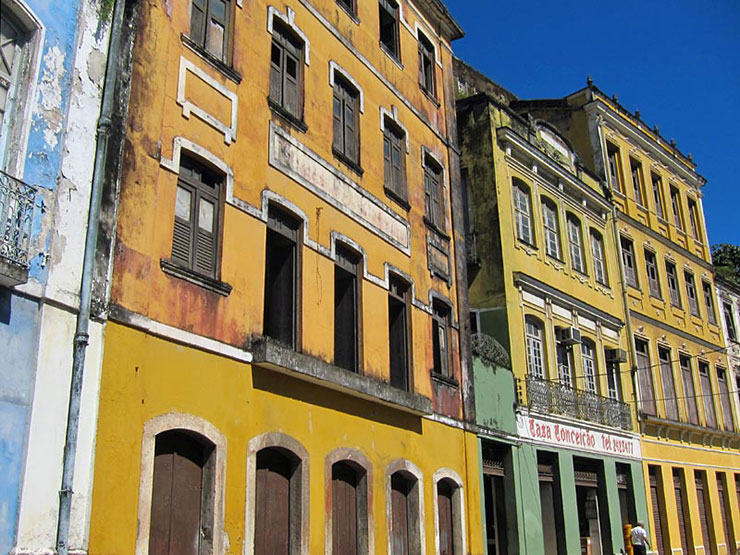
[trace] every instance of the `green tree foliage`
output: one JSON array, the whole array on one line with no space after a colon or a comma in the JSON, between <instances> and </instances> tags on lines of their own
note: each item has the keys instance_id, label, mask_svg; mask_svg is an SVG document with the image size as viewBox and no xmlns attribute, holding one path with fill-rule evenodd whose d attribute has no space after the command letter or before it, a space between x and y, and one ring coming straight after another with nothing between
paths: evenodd
<instances>
[{"instance_id":1,"label":"green tree foliage","mask_svg":"<svg viewBox=\"0 0 740 555\"><path fill-rule=\"evenodd\" d=\"M740 287L740 245L723 244L712 245L712 257L716 270L717 274L726 280Z\"/></svg>"}]
</instances>

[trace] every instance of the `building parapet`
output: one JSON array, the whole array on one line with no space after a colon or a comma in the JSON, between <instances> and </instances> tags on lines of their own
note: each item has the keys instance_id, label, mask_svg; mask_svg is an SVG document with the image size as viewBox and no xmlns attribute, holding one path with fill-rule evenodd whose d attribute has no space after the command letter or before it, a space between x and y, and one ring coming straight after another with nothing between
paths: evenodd
<instances>
[{"instance_id":1,"label":"building parapet","mask_svg":"<svg viewBox=\"0 0 740 555\"><path fill-rule=\"evenodd\" d=\"M28 278L29 263L29 249L36 189L20 180L0 171L0 285L13 286L26 282Z\"/></svg>"}]
</instances>

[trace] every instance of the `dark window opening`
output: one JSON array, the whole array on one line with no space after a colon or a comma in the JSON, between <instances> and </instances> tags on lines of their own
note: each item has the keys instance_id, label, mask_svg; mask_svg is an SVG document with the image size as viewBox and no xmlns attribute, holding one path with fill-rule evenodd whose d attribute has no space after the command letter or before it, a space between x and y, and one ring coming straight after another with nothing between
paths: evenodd
<instances>
[{"instance_id":1,"label":"dark window opening","mask_svg":"<svg viewBox=\"0 0 740 555\"><path fill-rule=\"evenodd\" d=\"M392 0L379 0L379 5L380 41L385 50L396 59L400 59L399 36L399 6Z\"/></svg>"},{"instance_id":2,"label":"dark window opening","mask_svg":"<svg viewBox=\"0 0 740 555\"><path fill-rule=\"evenodd\" d=\"M334 132L333 147L334 152L344 157L353 164L359 165L360 161L359 102L359 91L337 73L334 75L333 106L333 128Z\"/></svg>"},{"instance_id":3,"label":"dark window opening","mask_svg":"<svg viewBox=\"0 0 740 555\"><path fill-rule=\"evenodd\" d=\"M735 324L735 320L733 314L732 305L729 303L723 303L723 309L725 321L729 338L734 341L737 341L738 338Z\"/></svg>"},{"instance_id":4,"label":"dark window opening","mask_svg":"<svg viewBox=\"0 0 740 555\"><path fill-rule=\"evenodd\" d=\"M391 385L400 389L408 391L410 387L409 378L409 341L408 304L408 285L399 279L392 276L390 280L390 288L388 301L389 323L390 376Z\"/></svg>"},{"instance_id":5,"label":"dark window opening","mask_svg":"<svg viewBox=\"0 0 740 555\"><path fill-rule=\"evenodd\" d=\"M432 44L423 34L419 33L418 38L419 77L419 82L421 89L433 97L436 97L435 61L435 50Z\"/></svg>"},{"instance_id":6,"label":"dark window opening","mask_svg":"<svg viewBox=\"0 0 740 555\"><path fill-rule=\"evenodd\" d=\"M269 208L266 245L265 295L264 302L264 335L272 338L294 349L297 347L298 315L298 239L299 221L275 207Z\"/></svg>"},{"instance_id":7,"label":"dark window opening","mask_svg":"<svg viewBox=\"0 0 740 555\"><path fill-rule=\"evenodd\" d=\"M411 475L400 470L391 476L391 555L421 555L420 516L418 498L418 481Z\"/></svg>"},{"instance_id":8,"label":"dark window opening","mask_svg":"<svg viewBox=\"0 0 740 555\"><path fill-rule=\"evenodd\" d=\"M444 231L445 227L444 222L445 207L443 195L443 188L442 177L443 171L441 167L428 156L426 155L424 165L425 205L425 212L426 218L429 223L440 231Z\"/></svg>"},{"instance_id":9,"label":"dark window opening","mask_svg":"<svg viewBox=\"0 0 740 555\"><path fill-rule=\"evenodd\" d=\"M550 453L538 451L537 455L539 488L543 539L546 546L558 555L565 555L567 551L565 540L565 521L557 455Z\"/></svg>"},{"instance_id":10,"label":"dark window opening","mask_svg":"<svg viewBox=\"0 0 740 555\"><path fill-rule=\"evenodd\" d=\"M433 306L432 329L433 361L433 371L438 374L449 377L451 375L450 362L451 351L450 350L450 328L451 312L450 307L439 301L434 301Z\"/></svg>"},{"instance_id":11,"label":"dark window opening","mask_svg":"<svg viewBox=\"0 0 740 555\"><path fill-rule=\"evenodd\" d=\"M620 176L620 167L619 148L609 143L607 143L607 153L608 171L611 188L616 191L623 192Z\"/></svg>"},{"instance_id":12,"label":"dark window opening","mask_svg":"<svg viewBox=\"0 0 740 555\"><path fill-rule=\"evenodd\" d=\"M637 204L644 207L645 205L644 200L642 180L641 165L637 160L630 159L630 166L635 198Z\"/></svg>"},{"instance_id":13,"label":"dark window opening","mask_svg":"<svg viewBox=\"0 0 740 555\"><path fill-rule=\"evenodd\" d=\"M707 314L707 318L710 323L716 325L717 321L714 306L714 295L711 284L703 281L702 283L702 287L704 298Z\"/></svg>"},{"instance_id":14,"label":"dark window opening","mask_svg":"<svg viewBox=\"0 0 740 555\"><path fill-rule=\"evenodd\" d=\"M300 551L301 496L300 479L300 461L293 454L278 448L266 448L257 453L256 460L257 469L254 550L255 555L298 555Z\"/></svg>"},{"instance_id":15,"label":"dark window opening","mask_svg":"<svg viewBox=\"0 0 740 555\"><path fill-rule=\"evenodd\" d=\"M356 15L356 11L355 0L337 0L337 3L341 6L349 13L352 15Z\"/></svg>"},{"instance_id":16,"label":"dark window opening","mask_svg":"<svg viewBox=\"0 0 740 555\"><path fill-rule=\"evenodd\" d=\"M405 145L406 141L405 134L401 129L386 118L384 122L384 128L383 132L384 142L384 181L386 190L398 200L404 203L407 203L407 193L405 169L405 156L406 150Z\"/></svg>"},{"instance_id":17,"label":"dark window opening","mask_svg":"<svg viewBox=\"0 0 740 555\"><path fill-rule=\"evenodd\" d=\"M303 42L294 35L294 33L276 19L273 19L273 37L271 51L270 100L289 114L302 121L303 115Z\"/></svg>"},{"instance_id":18,"label":"dark window opening","mask_svg":"<svg viewBox=\"0 0 740 555\"><path fill-rule=\"evenodd\" d=\"M352 251L337 244L336 252L334 304L335 308L334 331L334 361L335 365L353 372L358 372L360 367L359 354L360 334L359 327L359 279L358 272L360 257Z\"/></svg>"},{"instance_id":19,"label":"dark window opening","mask_svg":"<svg viewBox=\"0 0 740 555\"><path fill-rule=\"evenodd\" d=\"M190 38L198 45L220 60L225 62L228 58L231 29L230 25L231 5L230 0L192 0L191 7Z\"/></svg>"}]
</instances>

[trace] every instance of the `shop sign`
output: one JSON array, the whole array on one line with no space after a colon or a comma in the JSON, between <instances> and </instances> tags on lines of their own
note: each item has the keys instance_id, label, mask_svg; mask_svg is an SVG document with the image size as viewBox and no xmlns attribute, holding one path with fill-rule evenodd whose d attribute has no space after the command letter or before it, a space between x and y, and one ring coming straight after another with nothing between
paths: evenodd
<instances>
[{"instance_id":1,"label":"shop sign","mask_svg":"<svg viewBox=\"0 0 740 555\"><path fill-rule=\"evenodd\" d=\"M572 449L591 452L603 455L634 459L641 459L641 451L639 439L620 435L606 433L596 430L533 418L519 414L517 420L518 436L532 440L533 443L553 445L559 448Z\"/></svg>"}]
</instances>

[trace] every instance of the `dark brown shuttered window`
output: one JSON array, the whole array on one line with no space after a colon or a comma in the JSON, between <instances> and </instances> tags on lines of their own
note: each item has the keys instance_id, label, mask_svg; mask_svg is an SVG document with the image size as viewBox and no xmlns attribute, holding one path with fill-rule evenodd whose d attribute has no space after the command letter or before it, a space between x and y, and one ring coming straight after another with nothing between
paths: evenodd
<instances>
[{"instance_id":1,"label":"dark brown shuttered window","mask_svg":"<svg viewBox=\"0 0 740 555\"><path fill-rule=\"evenodd\" d=\"M711 516L708 511L710 506L709 493L706 484L706 474L702 471L695 471L695 484L697 496L697 504L701 527L704 549L705 553L716 553L716 546L712 540L712 530L710 527Z\"/></svg>"},{"instance_id":2,"label":"dark brown shuttered window","mask_svg":"<svg viewBox=\"0 0 740 555\"><path fill-rule=\"evenodd\" d=\"M728 431L734 431L733 413L727 379L727 373L725 369L717 368L716 370L717 374L720 397L720 401L723 413L724 429Z\"/></svg>"},{"instance_id":3,"label":"dark brown shuttered window","mask_svg":"<svg viewBox=\"0 0 740 555\"><path fill-rule=\"evenodd\" d=\"M352 164L359 166L360 160L359 103L359 92L347 81L336 72L333 93L333 124L334 134L333 147L334 153Z\"/></svg>"},{"instance_id":4,"label":"dark brown shuttered window","mask_svg":"<svg viewBox=\"0 0 740 555\"><path fill-rule=\"evenodd\" d=\"M673 470L673 473L675 500L676 504L680 538L683 553L687 554L690 553L688 549L689 542L687 534L688 526L687 527L686 516L687 512L686 508L685 497L683 490L681 473L677 470Z\"/></svg>"},{"instance_id":5,"label":"dark brown shuttered window","mask_svg":"<svg viewBox=\"0 0 740 555\"><path fill-rule=\"evenodd\" d=\"M435 61L434 45L422 34L418 33L418 40L419 76L419 83L422 90L432 97L436 97Z\"/></svg>"},{"instance_id":6,"label":"dark brown shuttered window","mask_svg":"<svg viewBox=\"0 0 740 555\"><path fill-rule=\"evenodd\" d=\"M721 516L723 527L725 544L729 553L734 546L732 539L733 536L731 530L730 525L732 521L732 515L728 497L726 493L725 482L725 473L719 473L716 475L719 503L719 509Z\"/></svg>"},{"instance_id":7,"label":"dark brown shuttered window","mask_svg":"<svg viewBox=\"0 0 740 555\"><path fill-rule=\"evenodd\" d=\"M711 284L706 282L702 282L702 286L708 322L716 325L717 323L716 315L714 307L714 295L713 290Z\"/></svg>"},{"instance_id":8,"label":"dark brown shuttered window","mask_svg":"<svg viewBox=\"0 0 740 555\"><path fill-rule=\"evenodd\" d=\"M353 467L346 463L339 462L332 465L332 555L357 555L363 552L361 548L360 541L364 527L361 522L360 515L361 503L366 502L360 492L362 477Z\"/></svg>"},{"instance_id":9,"label":"dark brown shuttered window","mask_svg":"<svg viewBox=\"0 0 740 555\"><path fill-rule=\"evenodd\" d=\"M434 301L433 306L432 329L433 361L433 371L438 374L450 377L450 324L451 314L450 307L439 301Z\"/></svg>"},{"instance_id":10,"label":"dark brown shuttered window","mask_svg":"<svg viewBox=\"0 0 740 555\"><path fill-rule=\"evenodd\" d=\"M663 397L665 409L665 417L672 420L678 420L678 414L676 392L672 369L671 352L669 349L659 348L659 356L661 375Z\"/></svg>"},{"instance_id":11,"label":"dark brown shuttered window","mask_svg":"<svg viewBox=\"0 0 740 555\"><path fill-rule=\"evenodd\" d=\"M442 168L428 156L425 157L424 170L425 200L425 212L427 220L430 224L442 232L445 228L444 221L444 205L442 175Z\"/></svg>"},{"instance_id":12,"label":"dark brown shuttered window","mask_svg":"<svg viewBox=\"0 0 740 555\"><path fill-rule=\"evenodd\" d=\"M651 373L651 369L648 343L639 339L635 339L635 344L637 357L638 375L639 388L641 401L641 409L645 414L656 416L655 398Z\"/></svg>"},{"instance_id":13,"label":"dark brown shuttered window","mask_svg":"<svg viewBox=\"0 0 740 555\"><path fill-rule=\"evenodd\" d=\"M454 486L446 480L440 480L437 486L437 498L439 525L439 550L440 555L454 555L454 544L455 540L454 533L454 519L453 502Z\"/></svg>"},{"instance_id":14,"label":"dark brown shuttered window","mask_svg":"<svg viewBox=\"0 0 740 555\"><path fill-rule=\"evenodd\" d=\"M609 177L612 189L623 193L620 177L620 172L619 165L620 167L619 148L609 143L607 143L607 153Z\"/></svg>"},{"instance_id":15,"label":"dark brown shuttered window","mask_svg":"<svg viewBox=\"0 0 740 555\"><path fill-rule=\"evenodd\" d=\"M299 554L300 536L300 479L300 463L291 455L276 448L267 448L257 453L256 499L254 549L255 555L295 555Z\"/></svg>"},{"instance_id":16,"label":"dark brown shuttered window","mask_svg":"<svg viewBox=\"0 0 740 555\"><path fill-rule=\"evenodd\" d=\"M655 254L651 251L646 249L644 252L649 289L649 294L654 297L661 298L661 293L656 258Z\"/></svg>"},{"instance_id":17,"label":"dark brown shuttered window","mask_svg":"<svg viewBox=\"0 0 740 555\"><path fill-rule=\"evenodd\" d=\"M631 286L637 288L638 284L636 272L636 263L634 253L633 243L628 239L621 237L621 243L622 257L624 268L626 283Z\"/></svg>"},{"instance_id":18,"label":"dark brown shuttered window","mask_svg":"<svg viewBox=\"0 0 740 555\"><path fill-rule=\"evenodd\" d=\"M391 276L388 304L389 322L390 377L391 385L400 389L409 390L409 341L408 304L408 285L397 278Z\"/></svg>"},{"instance_id":19,"label":"dark brown shuttered window","mask_svg":"<svg viewBox=\"0 0 740 555\"><path fill-rule=\"evenodd\" d=\"M176 194L172 254L172 261L203 275L215 278L217 273L217 262L219 250L221 199L223 184L223 175L214 172L207 167L184 155L181 158L181 164Z\"/></svg>"},{"instance_id":20,"label":"dark brown shuttered window","mask_svg":"<svg viewBox=\"0 0 740 555\"><path fill-rule=\"evenodd\" d=\"M392 0L379 0L379 22L380 42L383 48L392 56L400 61L399 34L399 11L398 4Z\"/></svg>"},{"instance_id":21,"label":"dark brown shuttered window","mask_svg":"<svg viewBox=\"0 0 740 555\"><path fill-rule=\"evenodd\" d=\"M706 426L716 428L717 424L710 376L709 373L709 366L706 362L700 361L698 362L701 387L701 392L703 400Z\"/></svg>"},{"instance_id":22,"label":"dark brown shuttered window","mask_svg":"<svg viewBox=\"0 0 740 555\"><path fill-rule=\"evenodd\" d=\"M164 432L156 436L150 530L149 553L153 555L203 555L211 553L213 536L214 446L198 439L183 431L176 430Z\"/></svg>"},{"instance_id":23,"label":"dark brown shuttered window","mask_svg":"<svg viewBox=\"0 0 740 555\"><path fill-rule=\"evenodd\" d=\"M665 513L662 500L659 489L659 483L657 475L657 468L650 466L649 470L650 494L651 498L651 506L655 524L656 545L654 546L660 555L665 555L671 553L670 547L666 550L665 542L663 517Z\"/></svg>"},{"instance_id":24,"label":"dark brown shuttered window","mask_svg":"<svg viewBox=\"0 0 740 555\"><path fill-rule=\"evenodd\" d=\"M405 135L403 131L386 118L384 124L384 180L386 192L406 206L407 203L407 191L405 169Z\"/></svg>"},{"instance_id":25,"label":"dark brown shuttered window","mask_svg":"<svg viewBox=\"0 0 740 555\"><path fill-rule=\"evenodd\" d=\"M397 472L391 476L391 555L421 555L421 543L419 519L418 494L417 495L418 481L413 477L403 472Z\"/></svg>"},{"instance_id":26,"label":"dark brown shuttered window","mask_svg":"<svg viewBox=\"0 0 740 555\"><path fill-rule=\"evenodd\" d=\"M296 347L298 311L298 232L300 228L299 222L284 212L274 207L270 207L268 215L268 223L266 243L266 257L264 309L264 335L272 338L292 348Z\"/></svg>"},{"instance_id":27,"label":"dark brown shuttered window","mask_svg":"<svg viewBox=\"0 0 740 555\"><path fill-rule=\"evenodd\" d=\"M190 38L198 45L220 60L225 62L228 58L229 52L230 35L231 31L230 26L231 4L229 0L192 0L191 9Z\"/></svg>"},{"instance_id":28,"label":"dark brown shuttered window","mask_svg":"<svg viewBox=\"0 0 740 555\"><path fill-rule=\"evenodd\" d=\"M334 336L334 359L335 365L354 372L359 371L359 345L360 341L359 324L359 302L358 273L360 257L352 251L337 244L336 251L335 280L335 289L334 293L335 303Z\"/></svg>"},{"instance_id":29,"label":"dark brown shuttered window","mask_svg":"<svg viewBox=\"0 0 740 555\"><path fill-rule=\"evenodd\" d=\"M303 115L303 42L298 38L286 27L276 19L274 19L273 36L271 52L270 100L289 114L302 121Z\"/></svg>"},{"instance_id":30,"label":"dark brown shuttered window","mask_svg":"<svg viewBox=\"0 0 740 555\"><path fill-rule=\"evenodd\" d=\"M678 279L675 264L670 262L666 261L666 272L671 302L672 305L678 308L682 307L678 282Z\"/></svg>"},{"instance_id":31,"label":"dark brown shuttered window","mask_svg":"<svg viewBox=\"0 0 740 555\"><path fill-rule=\"evenodd\" d=\"M691 424L699 425L696 397L690 357L683 355L679 356L685 402L688 420Z\"/></svg>"}]
</instances>

